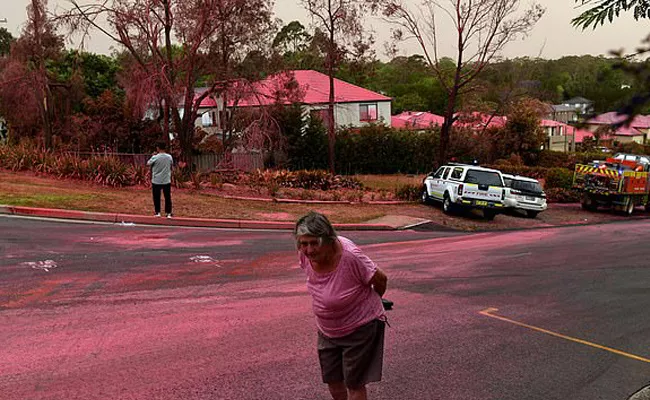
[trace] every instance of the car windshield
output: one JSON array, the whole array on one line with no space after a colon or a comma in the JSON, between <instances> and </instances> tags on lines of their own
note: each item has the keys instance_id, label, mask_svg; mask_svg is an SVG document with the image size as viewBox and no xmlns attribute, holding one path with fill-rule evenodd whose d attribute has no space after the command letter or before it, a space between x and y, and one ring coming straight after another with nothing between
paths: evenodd
<instances>
[{"instance_id":1,"label":"car windshield","mask_svg":"<svg viewBox=\"0 0 650 400\"><path fill-rule=\"evenodd\" d=\"M477 170L468 170L466 174L465 181L467 183L471 183L484 185L499 186L503 186L502 180L498 173L494 172Z\"/></svg>"},{"instance_id":2,"label":"car windshield","mask_svg":"<svg viewBox=\"0 0 650 400\"><path fill-rule=\"evenodd\" d=\"M512 187L513 189L534 193L540 193L544 192L541 186L538 182L536 182L513 180L511 188Z\"/></svg>"}]
</instances>

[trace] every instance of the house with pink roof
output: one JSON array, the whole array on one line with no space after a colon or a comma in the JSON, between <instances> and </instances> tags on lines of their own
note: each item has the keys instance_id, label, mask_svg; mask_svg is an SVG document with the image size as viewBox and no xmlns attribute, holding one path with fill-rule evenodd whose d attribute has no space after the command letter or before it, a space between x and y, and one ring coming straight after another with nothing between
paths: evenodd
<instances>
[{"instance_id":1,"label":"house with pink roof","mask_svg":"<svg viewBox=\"0 0 650 400\"><path fill-rule=\"evenodd\" d=\"M428 112L421 112L405 111L400 114L392 116L391 121L391 126L396 129L417 130L422 130L431 129L437 126L441 127L444 121L444 117Z\"/></svg>"},{"instance_id":2,"label":"house with pink roof","mask_svg":"<svg viewBox=\"0 0 650 400\"><path fill-rule=\"evenodd\" d=\"M576 139L574 135L576 129L565 123L552 120L542 119L540 123L546 134L546 139L544 144L544 148L553 150L566 152L575 150ZM444 117L434 114L426 112L419 112L407 111L392 117L392 127L398 129L420 130L429 129L436 126L441 127L444 121ZM494 115L478 112L467 112L457 114L458 118L455 123L455 127L462 127L472 129L478 132L490 128L502 128L506 126L508 118L506 116Z\"/></svg>"},{"instance_id":3,"label":"house with pink roof","mask_svg":"<svg viewBox=\"0 0 650 400\"><path fill-rule=\"evenodd\" d=\"M546 138L544 146L545 149L564 152L575 151L575 146L576 142L575 137L575 128L565 123L553 120L546 119L542 119L539 124L544 130L546 134Z\"/></svg>"},{"instance_id":4,"label":"house with pink roof","mask_svg":"<svg viewBox=\"0 0 650 400\"><path fill-rule=\"evenodd\" d=\"M507 117L505 116L496 115L480 112L461 112L456 114L457 119L454 123L455 126L459 126L469 128L476 130L482 130L492 128L503 128L507 122Z\"/></svg>"},{"instance_id":5,"label":"house with pink roof","mask_svg":"<svg viewBox=\"0 0 650 400\"><path fill-rule=\"evenodd\" d=\"M280 104L285 105L298 104L302 106L304 115L315 115L321 118L326 125L328 123L329 89L329 79L327 75L313 70L296 70L274 74L262 81L251 83L237 82L224 97L206 97L200 104L196 126L211 131L220 131L222 115L236 108L257 108ZM362 127L371 124L391 124L391 106L392 98L335 78L334 83L335 101L334 110L335 124L339 127ZM196 90L197 98L206 88L202 88Z\"/></svg>"},{"instance_id":6,"label":"house with pink roof","mask_svg":"<svg viewBox=\"0 0 650 400\"><path fill-rule=\"evenodd\" d=\"M627 116L614 111L598 115L586 121L586 130L592 132L607 130L606 128L611 128L608 133L612 136L613 141L617 141L621 143L629 143L634 142L642 144L646 143L650 134L650 116L638 115L634 117L629 126L616 126L626 120Z\"/></svg>"},{"instance_id":7,"label":"house with pink roof","mask_svg":"<svg viewBox=\"0 0 650 400\"><path fill-rule=\"evenodd\" d=\"M281 104L287 105L294 104L301 104L304 114L316 115L322 119L324 123L328 124L329 91L330 83L327 75L313 70L295 70L273 75L262 81L231 91L228 97L227 108L253 108ZM335 96L334 115L334 121L337 127L362 127L371 124L391 124L391 106L392 98L383 95L338 79L334 79L334 92Z\"/></svg>"},{"instance_id":8,"label":"house with pink roof","mask_svg":"<svg viewBox=\"0 0 650 400\"><path fill-rule=\"evenodd\" d=\"M575 127L570 127L573 136L576 144L576 146L581 145L587 139L595 140L594 133L585 129L579 129ZM601 141L608 140L609 136L605 135L600 138Z\"/></svg>"}]
</instances>

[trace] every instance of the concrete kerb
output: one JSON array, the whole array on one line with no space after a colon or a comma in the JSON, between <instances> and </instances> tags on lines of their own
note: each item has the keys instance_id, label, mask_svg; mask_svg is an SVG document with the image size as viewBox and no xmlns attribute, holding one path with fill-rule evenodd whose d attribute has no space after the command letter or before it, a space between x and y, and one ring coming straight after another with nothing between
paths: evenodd
<instances>
[{"instance_id":1,"label":"concrete kerb","mask_svg":"<svg viewBox=\"0 0 650 400\"><path fill-rule=\"evenodd\" d=\"M0 214L41 217L60 219L94 221L112 223L156 225L169 226L199 227L250 229L293 230L294 222L282 221L268 221L221 219L208 219L179 217L169 218L127 214L92 212L73 210L26 207L18 206L0 205ZM336 229L345 231L356 230L396 230L397 228L382 224L335 224Z\"/></svg>"},{"instance_id":2,"label":"concrete kerb","mask_svg":"<svg viewBox=\"0 0 650 400\"><path fill-rule=\"evenodd\" d=\"M12 215L14 212L14 207L12 206L4 205L0 205L0 214L5 214Z\"/></svg>"}]
</instances>

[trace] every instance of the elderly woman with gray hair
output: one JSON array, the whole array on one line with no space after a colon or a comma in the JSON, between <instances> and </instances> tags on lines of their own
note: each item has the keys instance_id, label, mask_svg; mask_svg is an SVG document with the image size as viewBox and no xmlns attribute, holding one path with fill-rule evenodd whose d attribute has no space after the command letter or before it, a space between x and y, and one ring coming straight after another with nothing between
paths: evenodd
<instances>
[{"instance_id":1,"label":"elderly woman with gray hair","mask_svg":"<svg viewBox=\"0 0 650 400\"><path fill-rule=\"evenodd\" d=\"M366 383L381 381L383 358L384 334L386 319L381 299L387 287L387 276L349 239L339 236L328 219L320 213L311 212L297 221L294 232L300 259L300 265L307 277L307 288L312 297L318 330L318 352L323 381L328 384L333 400L367 400Z\"/></svg>"}]
</instances>

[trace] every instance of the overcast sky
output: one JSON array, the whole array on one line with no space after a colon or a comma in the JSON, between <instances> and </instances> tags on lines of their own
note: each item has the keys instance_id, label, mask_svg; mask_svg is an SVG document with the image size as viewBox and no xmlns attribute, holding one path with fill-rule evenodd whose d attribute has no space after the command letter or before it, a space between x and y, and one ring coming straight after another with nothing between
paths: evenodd
<instances>
[{"instance_id":1,"label":"overcast sky","mask_svg":"<svg viewBox=\"0 0 650 400\"><path fill-rule=\"evenodd\" d=\"M594 31L590 29L586 31L577 30L570 25L570 20L581 12L575 6L574 0L538 0L547 9L546 14L527 38L508 44L503 53L505 57L511 58L521 56L540 56L547 59L556 59L565 55L581 55L585 54L600 55L608 55L609 51L622 48L632 52L650 32L650 23L646 20L636 21L629 15L619 18L612 24L599 27ZM0 26L5 26L14 36L18 36L26 20L26 7L30 0L0 0L0 19L7 18L7 23ZM307 25L311 22L297 0L276 0L275 5L276 16L286 23L297 19ZM377 54L383 59L383 44L389 37L389 26L378 19L370 19L366 25L372 27L378 39ZM87 47L88 51L109 54L112 43L97 32ZM416 44L411 42L401 45L402 54L411 54L420 52ZM68 5L67 0L49 0L50 8ZM449 56L452 48L443 48L442 52ZM421 0L410 0L415 4L420 4ZM522 4L529 4L526 0Z\"/></svg>"}]
</instances>

